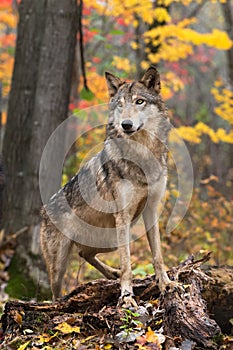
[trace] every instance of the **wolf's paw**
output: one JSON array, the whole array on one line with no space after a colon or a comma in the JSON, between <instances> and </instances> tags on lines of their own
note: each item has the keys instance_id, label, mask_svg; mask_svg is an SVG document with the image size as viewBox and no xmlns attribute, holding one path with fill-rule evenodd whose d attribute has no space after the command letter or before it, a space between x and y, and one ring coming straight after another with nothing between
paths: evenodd
<instances>
[{"instance_id":1,"label":"wolf's paw","mask_svg":"<svg viewBox=\"0 0 233 350\"><path fill-rule=\"evenodd\" d=\"M159 284L159 288L162 293L165 292L169 292L182 291L183 293L184 289L184 288L182 284L176 281L173 281L168 278L166 281L160 281Z\"/></svg>"},{"instance_id":2,"label":"wolf's paw","mask_svg":"<svg viewBox=\"0 0 233 350\"><path fill-rule=\"evenodd\" d=\"M127 308L133 308L137 309L138 307L138 306L134 298L134 295L131 293L127 291L125 291L123 295L119 298L118 303L118 307Z\"/></svg>"},{"instance_id":3,"label":"wolf's paw","mask_svg":"<svg viewBox=\"0 0 233 350\"><path fill-rule=\"evenodd\" d=\"M104 271L103 275L104 274L106 278L111 280L115 280L119 278L121 274L121 271L117 269L111 268L107 266L108 267L105 267Z\"/></svg>"},{"instance_id":4,"label":"wolf's paw","mask_svg":"<svg viewBox=\"0 0 233 350\"><path fill-rule=\"evenodd\" d=\"M118 269L114 269L114 271L112 273L115 278L116 279L120 278L121 274L121 271Z\"/></svg>"}]
</instances>

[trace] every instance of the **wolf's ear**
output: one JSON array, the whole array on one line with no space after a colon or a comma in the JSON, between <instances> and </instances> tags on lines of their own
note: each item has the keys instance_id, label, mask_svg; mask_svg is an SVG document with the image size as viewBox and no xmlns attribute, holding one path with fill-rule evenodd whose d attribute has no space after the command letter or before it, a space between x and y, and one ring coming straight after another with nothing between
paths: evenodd
<instances>
[{"instance_id":1,"label":"wolf's ear","mask_svg":"<svg viewBox=\"0 0 233 350\"><path fill-rule=\"evenodd\" d=\"M117 92L119 88L124 82L119 78L108 72L105 72L105 76L108 88L108 90L110 97L113 97Z\"/></svg>"},{"instance_id":2,"label":"wolf's ear","mask_svg":"<svg viewBox=\"0 0 233 350\"><path fill-rule=\"evenodd\" d=\"M147 70L140 81L142 83L149 89L151 89L155 90L155 92L159 93L161 88L160 77L160 76L156 68L152 66L151 67L147 69Z\"/></svg>"}]
</instances>

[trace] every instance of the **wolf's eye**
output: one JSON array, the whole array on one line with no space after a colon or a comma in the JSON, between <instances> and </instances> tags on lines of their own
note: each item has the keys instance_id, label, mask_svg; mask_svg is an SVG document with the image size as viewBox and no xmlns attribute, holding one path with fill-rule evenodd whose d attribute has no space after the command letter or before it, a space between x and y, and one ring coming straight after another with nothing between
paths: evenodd
<instances>
[{"instance_id":1,"label":"wolf's eye","mask_svg":"<svg viewBox=\"0 0 233 350\"><path fill-rule=\"evenodd\" d=\"M136 104L140 105L144 103L144 100L142 99L137 99L136 102Z\"/></svg>"},{"instance_id":2,"label":"wolf's eye","mask_svg":"<svg viewBox=\"0 0 233 350\"><path fill-rule=\"evenodd\" d=\"M117 104L118 107L121 108L123 107L123 103L120 101L118 101Z\"/></svg>"}]
</instances>

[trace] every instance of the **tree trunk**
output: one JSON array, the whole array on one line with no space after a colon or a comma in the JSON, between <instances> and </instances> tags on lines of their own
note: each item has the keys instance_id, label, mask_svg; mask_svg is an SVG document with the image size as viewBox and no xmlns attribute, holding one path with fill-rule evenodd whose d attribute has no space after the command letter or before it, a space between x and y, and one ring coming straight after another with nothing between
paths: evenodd
<instances>
[{"instance_id":1,"label":"tree trunk","mask_svg":"<svg viewBox=\"0 0 233 350\"><path fill-rule=\"evenodd\" d=\"M220 3L221 5L223 16L224 17L225 29L227 33L231 40L233 40L233 8L231 0L227 0L225 1ZM227 59L228 72L229 80L230 83L232 88L233 88L233 46L228 50L226 51Z\"/></svg>"},{"instance_id":2,"label":"tree trunk","mask_svg":"<svg viewBox=\"0 0 233 350\"><path fill-rule=\"evenodd\" d=\"M43 269L39 251L38 233L40 220L39 215L41 204L38 175L41 156L44 148L49 137L55 129L67 116L77 29L78 17L76 0L42 0L38 1L22 0L19 7L19 21L13 77L9 102L8 115L3 147L3 156L6 173L7 185L4 203L3 220L3 226L6 233L15 232L25 227L29 228L20 237L17 252L16 266L19 265L19 257L27 276L28 267L37 266L37 271L32 267L31 274L34 280L38 278L38 271ZM50 161L50 168L45 180L49 189L48 197L60 187L62 174L58 174L56 158L59 154L59 149L63 148L63 139L56 147L57 152ZM36 258L33 265L32 257Z\"/></svg>"},{"instance_id":3,"label":"tree trunk","mask_svg":"<svg viewBox=\"0 0 233 350\"><path fill-rule=\"evenodd\" d=\"M135 29L135 41L137 46L134 52L135 53L136 73L136 77L139 81L145 72L141 66L141 62L146 60L147 58L145 47L146 46L143 39L143 35L144 33L147 29L145 24L139 15L135 15L135 18L138 24L137 25Z\"/></svg>"},{"instance_id":4,"label":"tree trunk","mask_svg":"<svg viewBox=\"0 0 233 350\"><path fill-rule=\"evenodd\" d=\"M231 0L227 0L224 2L220 2L224 19L225 29L227 33L231 40L233 40L233 7L232 2ZM230 85L232 90L233 90L233 47L232 45L230 49L226 51L227 69L228 77L228 81ZM227 157L228 161L227 168L230 169L230 170L227 176L229 176L230 180L232 180L232 175L229 175L232 173L233 169L232 144L227 147Z\"/></svg>"}]
</instances>

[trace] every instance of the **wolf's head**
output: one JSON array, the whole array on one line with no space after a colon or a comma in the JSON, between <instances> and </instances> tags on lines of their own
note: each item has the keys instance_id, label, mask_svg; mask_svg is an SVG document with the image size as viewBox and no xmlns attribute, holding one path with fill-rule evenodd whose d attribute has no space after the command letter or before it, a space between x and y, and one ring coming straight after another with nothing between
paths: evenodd
<instances>
[{"instance_id":1,"label":"wolf's head","mask_svg":"<svg viewBox=\"0 0 233 350\"><path fill-rule=\"evenodd\" d=\"M160 134L163 128L162 125L164 119L167 119L167 112L160 94L161 85L160 82L160 76L155 67L151 66L144 74L140 81L126 82L108 72L105 73L110 99L109 105L110 109L109 126L108 124L107 133L109 137L129 137L136 138L139 131L142 131L154 134Z\"/></svg>"}]
</instances>

